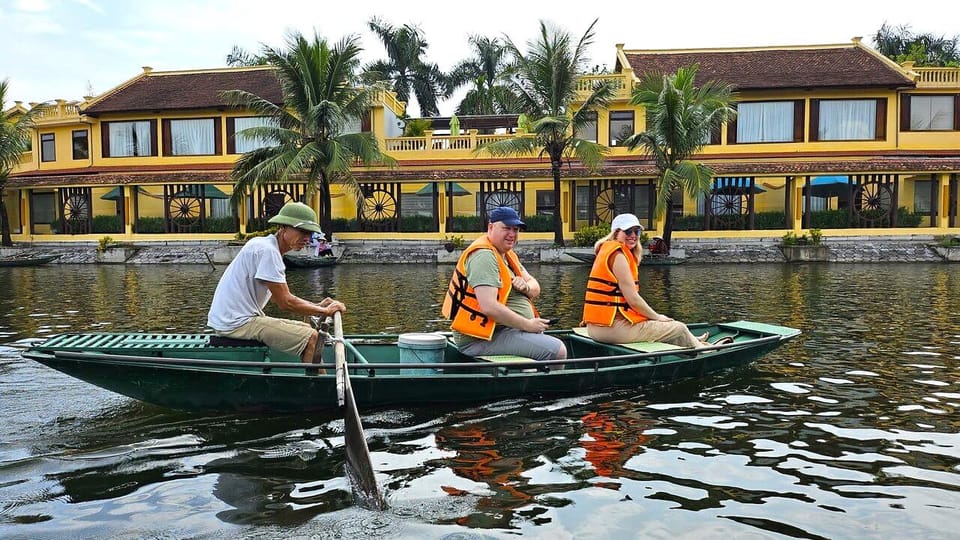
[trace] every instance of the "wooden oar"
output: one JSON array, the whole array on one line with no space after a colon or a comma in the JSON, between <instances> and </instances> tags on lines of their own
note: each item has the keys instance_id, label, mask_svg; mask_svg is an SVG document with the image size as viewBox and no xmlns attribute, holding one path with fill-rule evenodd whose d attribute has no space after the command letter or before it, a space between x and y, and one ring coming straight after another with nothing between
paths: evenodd
<instances>
[{"instance_id":1,"label":"wooden oar","mask_svg":"<svg viewBox=\"0 0 960 540\"><path fill-rule=\"evenodd\" d=\"M338 404L344 417L345 427L346 470L362 506L380 510L385 509L386 505L375 478L370 456L359 414L355 401L346 364L346 355L343 334L341 312L336 312L334 316L334 351L335 355Z\"/></svg>"}]
</instances>

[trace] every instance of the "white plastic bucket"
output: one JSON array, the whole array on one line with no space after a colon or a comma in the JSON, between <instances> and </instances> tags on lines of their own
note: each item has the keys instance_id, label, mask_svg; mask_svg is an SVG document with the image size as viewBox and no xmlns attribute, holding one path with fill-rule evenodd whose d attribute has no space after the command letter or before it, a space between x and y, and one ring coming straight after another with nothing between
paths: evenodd
<instances>
[{"instance_id":1,"label":"white plastic bucket","mask_svg":"<svg viewBox=\"0 0 960 540\"><path fill-rule=\"evenodd\" d=\"M407 333L398 336L398 342L400 363L406 364L429 363L442 363L447 340L445 336L437 333ZM401 373L411 375L432 373L432 370L414 369L401 370Z\"/></svg>"}]
</instances>

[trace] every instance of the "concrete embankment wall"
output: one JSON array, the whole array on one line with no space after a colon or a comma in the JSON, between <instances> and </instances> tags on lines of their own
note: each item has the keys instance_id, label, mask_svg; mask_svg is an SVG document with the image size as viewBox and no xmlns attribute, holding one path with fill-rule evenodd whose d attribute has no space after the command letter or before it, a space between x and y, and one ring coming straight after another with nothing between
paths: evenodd
<instances>
[{"instance_id":1,"label":"concrete embankment wall","mask_svg":"<svg viewBox=\"0 0 960 540\"><path fill-rule=\"evenodd\" d=\"M27 253L61 255L54 263L67 264L228 264L241 248L221 241L167 241L138 243L114 247L99 253L96 243L49 243L22 245L11 248L0 248L0 257ZM912 235L896 237L828 237L824 243L828 248L827 261L843 263L868 262L940 262L946 260L937 250L935 239L932 235ZM352 240L339 243L334 251L342 256L339 264L389 264L430 263L451 264L456 262L460 250L448 252L435 240ZM787 262L777 239L706 238L675 240L672 255L689 263L776 263ZM581 263L571 253L589 253L589 248L555 248L548 241L521 241L516 249L522 260L529 263Z\"/></svg>"}]
</instances>

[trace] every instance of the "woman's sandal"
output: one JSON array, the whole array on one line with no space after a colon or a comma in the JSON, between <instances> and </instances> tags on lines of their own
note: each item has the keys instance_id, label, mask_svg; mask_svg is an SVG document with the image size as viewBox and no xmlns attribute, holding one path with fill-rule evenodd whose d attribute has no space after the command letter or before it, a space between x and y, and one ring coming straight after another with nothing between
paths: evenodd
<instances>
[{"instance_id":1,"label":"woman's sandal","mask_svg":"<svg viewBox=\"0 0 960 540\"><path fill-rule=\"evenodd\" d=\"M713 342L712 341L712 345L716 346L719 345L726 345L734 343L734 341L733 337L729 336L725 336L720 338Z\"/></svg>"}]
</instances>

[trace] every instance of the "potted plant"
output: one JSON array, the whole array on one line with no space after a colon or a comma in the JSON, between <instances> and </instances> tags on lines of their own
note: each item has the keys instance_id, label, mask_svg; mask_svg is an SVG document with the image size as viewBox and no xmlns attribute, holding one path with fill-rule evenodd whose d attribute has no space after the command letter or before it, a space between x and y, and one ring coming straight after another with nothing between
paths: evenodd
<instances>
[{"instance_id":1,"label":"potted plant","mask_svg":"<svg viewBox=\"0 0 960 540\"><path fill-rule=\"evenodd\" d=\"M782 238L782 242L780 248L787 262L824 262L829 260L829 248L822 244L822 230L815 228L809 230L809 237L806 233L798 237L792 232L786 233Z\"/></svg>"}]
</instances>

